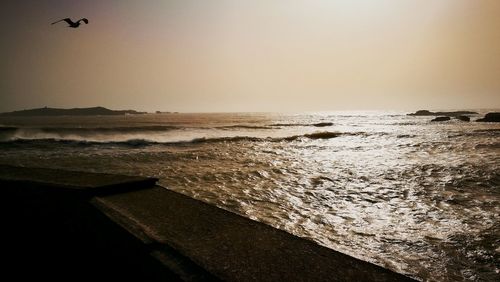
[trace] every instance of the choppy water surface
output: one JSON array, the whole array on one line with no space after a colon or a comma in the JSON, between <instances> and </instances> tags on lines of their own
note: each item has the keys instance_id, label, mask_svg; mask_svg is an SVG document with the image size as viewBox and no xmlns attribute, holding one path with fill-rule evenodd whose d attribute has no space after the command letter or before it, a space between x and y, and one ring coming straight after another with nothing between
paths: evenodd
<instances>
[{"instance_id":1,"label":"choppy water surface","mask_svg":"<svg viewBox=\"0 0 500 282\"><path fill-rule=\"evenodd\" d=\"M143 175L159 177L161 185L315 241L323 245L411 276L420 280L439 281L464 280L500 281L500 124L452 121L441 123L429 123L430 117L410 117L401 113L361 112L351 113L336 112L292 115L266 114L170 114L112 117L0 118L0 163Z\"/></svg>"}]
</instances>

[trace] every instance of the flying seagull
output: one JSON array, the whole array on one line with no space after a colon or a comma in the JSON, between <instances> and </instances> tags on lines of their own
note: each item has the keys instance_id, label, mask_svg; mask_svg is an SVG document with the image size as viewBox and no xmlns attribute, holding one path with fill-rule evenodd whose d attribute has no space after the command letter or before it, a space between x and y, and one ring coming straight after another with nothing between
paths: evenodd
<instances>
[{"instance_id":1,"label":"flying seagull","mask_svg":"<svg viewBox=\"0 0 500 282\"><path fill-rule=\"evenodd\" d=\"M66 18L52 23L52 25L62 21L68 22L67 23L70 25L67 27L76 28L80 26L80 22L82 22L82 21L86 24L88 24L88 19L84 18L81 19L75 22L73 22L70 18Z\"/></svg>"}]
</instances>

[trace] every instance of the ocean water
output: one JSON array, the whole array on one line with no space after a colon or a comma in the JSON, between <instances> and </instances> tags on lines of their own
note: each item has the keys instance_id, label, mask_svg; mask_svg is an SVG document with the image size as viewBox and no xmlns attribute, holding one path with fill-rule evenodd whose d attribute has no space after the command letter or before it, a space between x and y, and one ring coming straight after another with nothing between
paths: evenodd
<instances>
[{"instance_id":1,"label":"ocean water","mask_svg":"<svg viewBox=\"0 0 500 282\"><path fill-rule=\"evenodd\" d=\"M7 164L117 173L158 177L162 186L268 224L317 243L424 281L500 281L500 124L452 121L432 124L429 117L413 117L400 112L331 112L294 114L159 114L89 117L0 118L0 163Z\"/></svg>"}]
</instances>

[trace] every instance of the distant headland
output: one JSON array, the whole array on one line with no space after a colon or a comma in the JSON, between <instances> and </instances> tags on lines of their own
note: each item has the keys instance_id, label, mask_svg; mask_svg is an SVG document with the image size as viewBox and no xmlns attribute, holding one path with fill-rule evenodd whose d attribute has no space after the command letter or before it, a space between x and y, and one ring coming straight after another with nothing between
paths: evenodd
<instances>
[{"instance_id":1,"label":"distant headland","mask_svg":"<svg viewBox=\"0 0 500 282\"><path fill-rule=\"evenodd\" d=\"M140 114L146 114L146 112L140 112L133 110L112 110L102 107L79 108L65 109L53 108L43 107L45 108L40 108L0 113L0 116L81 116L104 115L117 115Z\"/></svg>"}]
</instances>

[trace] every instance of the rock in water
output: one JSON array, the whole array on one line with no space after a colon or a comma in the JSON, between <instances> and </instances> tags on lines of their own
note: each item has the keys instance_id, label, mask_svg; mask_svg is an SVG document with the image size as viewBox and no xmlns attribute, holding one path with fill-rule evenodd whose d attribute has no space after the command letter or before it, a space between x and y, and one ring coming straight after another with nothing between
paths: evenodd
<instances>
[{"instance_id":1,"label":"rock in water","mask_svg":"<svg viewBox=\"0 0 500 282\"><path fill-rule=\"evenodd\" d=\"M468 122L470 121L470 117L462 115L460 116L459 116L456 118L462 121Z\"/></svg>"},{"instance_id":2,"label":"rock in water","mask_svg":"<svg viewBox=\"0 0 500 282\"><path fill-rule=\"evenodd\" d=\"M449 121L451 118L447 116L439 116L441 117L437 117L431 120L431 122Z\"/></svg>"},{"instance_id":3,"label":"rock in water","mask_svg":"<svg viewBox=\"0 0 500 282\"><path fill-rule=\"evenodd\" d=\"M456 117L462 115L474 115L478 114L477 112L469 111L461 111L441 112L433 112L426 110L418 110L417 112L408 114L406 115L413 116L445 116Z\"/></svg>"},{"instance_id":4,"label":"rock in water","mask_svg":"<svg viewBox=\"0 0 500 282\"><path fill-rule=\"evenodd\" d=\"M423 116L433 115L434 113L427 110L419 110L414 113L411 113L407 115Z\"/></svg>"},{"instance_id":5,"label":"rock in water","mask_svg":"<svg viewBox=\"0 0 500 282\"><path fill-rule=\"evenodd\" d=\"M334 124L331 122L323 122L314 124L312 125L316 127L322 127L331 126Z\"/></svg>"},{"instance_id":6,"label":"rock in water","mask_svg":"<svg viewBox=\"0 0 500 282\"><path fill-rule=\"evenodd\" d=\"M477 120L475 121L482 122L500 122L500 112L493 112L486 114L485 117Z\"/></svg>"}]
</instances>

